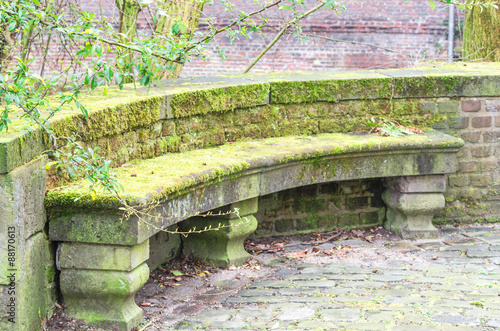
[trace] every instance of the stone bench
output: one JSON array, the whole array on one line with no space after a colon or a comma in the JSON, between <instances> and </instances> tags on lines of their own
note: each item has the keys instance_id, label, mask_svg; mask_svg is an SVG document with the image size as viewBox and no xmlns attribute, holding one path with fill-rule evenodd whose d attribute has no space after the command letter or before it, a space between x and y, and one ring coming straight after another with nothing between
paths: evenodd
<instances>
[{"instance_id":1,"label":"stone bench","mask_svg":"<svg viewBox=\"0 0 500 331\"><path fill-rule=\"evenodd\" d=\"M386 227L406 239L435 238L437 233L431 222L433 215L444 207L445 174L456 172L455 154L463 144L462 140L434 131L423 134L400 137L385 137L377 135L325 134L309 136L295 136L233 143L214 148L170 154L151 159L132 161L130 165L116 169L127 203L139 209L148 210L142 221L135 214L125 218L117 200L103 193L92 198L86 189L86 183L78 182L52 190L47 194L45 203L50 217L50 240L59 242L58 255L61 289L68 314L72 317L100 327L128 330L142 321L142 310L134 304L134 294L148 280L149 239L161 230L178 223L181 229L227 226L219 230L188 235L183 242L184 253L222 267L240 264L248 258L243 246L243 240L256 229L258 222L253 215L257 211L258 197L291 188L321 183L370 178L385 178L386 190L382 195L387 207ZM239 217L234 214L205 217L195 215L213 210L226 212L238 208Z\"/></svg>"}]
</instances>

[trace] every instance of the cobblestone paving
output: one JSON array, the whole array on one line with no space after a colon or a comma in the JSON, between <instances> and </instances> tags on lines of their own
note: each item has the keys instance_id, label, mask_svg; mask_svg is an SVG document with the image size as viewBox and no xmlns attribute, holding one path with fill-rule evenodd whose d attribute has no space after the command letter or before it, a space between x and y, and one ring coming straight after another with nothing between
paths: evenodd
<instances>
[{"instance_id":1,"label":"cobblestone paving","mask_svg":"<svg viewBox=\"0 0 500 331\"><path fill-rule=\"evenodd\" d=\"M401 249L416 253L430 262L424 264L411 259L385 260L371 259L351 263L348 258L342 263L311 263L280 267L280 258L267 262L276 267L274 272L257 280L228 297L222 304L186 318L172 327L178 329L192 329L215 330L223 329L252 330L430 330L500 330L500 225L484 225L458 229L452 228L441 230L440 240L426 243L387 242L385 246L367 246L384 255L384 250Z\"/></svg>"}]
</instances>

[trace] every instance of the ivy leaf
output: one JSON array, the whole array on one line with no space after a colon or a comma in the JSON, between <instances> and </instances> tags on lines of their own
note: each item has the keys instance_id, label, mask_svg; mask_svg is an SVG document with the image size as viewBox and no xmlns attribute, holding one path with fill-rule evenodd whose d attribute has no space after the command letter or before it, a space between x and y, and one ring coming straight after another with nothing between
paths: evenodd
<instances>
[{"instance_id":1,"label":"ivy leaf","mask_svg":"<svg viewBox=\"0 0 500 331\"><path fill-rule=\"evenodd\" d=\"M436 6L436 4L433 0L429 0L430 4L432 10L435 10Z\"/></svg>"},{"instance_id":2,"label":"ivy leaf","mask_svg":"<svg viewBox=\"0 0 500 331\"><path fill-rule=\"evenodd\" d=\"M292 10L292 7L288 5L281 5L280 7L279 5L279 10Z\"/></svg>"}]
</instances>

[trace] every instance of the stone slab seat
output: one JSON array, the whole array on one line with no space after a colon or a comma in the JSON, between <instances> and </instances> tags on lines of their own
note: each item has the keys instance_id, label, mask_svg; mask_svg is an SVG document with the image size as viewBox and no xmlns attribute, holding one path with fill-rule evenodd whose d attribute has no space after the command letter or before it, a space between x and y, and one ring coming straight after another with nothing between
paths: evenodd
<instances>
[{"instance_id":1,"label":"stone slab seat","mask_svg":"<svg viewBox=\"0 0 500 331\"><path fill-rule=\"evenodd\" d=\"M61 243L59 249L59 261L61 289L69 315L95 325L119 329L130 329L142 321L142 312L133 302L134 293L147 281L149 270L145 263L149 255L149 238L162 229L184 220L180 225L183 231L194 226L199 229L209 226L228 225L224 229L188 236L184 243L185 253L223 267L243 263L248 256L243 247L243 240L256 229L257 221L253 215L257 210L258 197L295 187L327 182L371 178L387 178L383 198L388 207L386 226L404 238L426 238L438 236L431 222L434 213L444 206L445 174L456 172L455 154L463 144L463 140L433 131L424 134L399 137L385 137L377 135L323 134L312 136L295 136L233 143L213 148L166 155L151 159L133 161L130 165L116 169L120 182L124 188L123 198L130 204L151 214L140 221L135 215L122 219L122 211L117 200L103 193L98 193L94 199L86 192L86 182L77 182L67 186L51 190L45 198L50 220L49 229L50 239ZM223 213L238 208L240 218L234 215L203 217L189 217L219 208Z\"/></svg>"}]
</instances>

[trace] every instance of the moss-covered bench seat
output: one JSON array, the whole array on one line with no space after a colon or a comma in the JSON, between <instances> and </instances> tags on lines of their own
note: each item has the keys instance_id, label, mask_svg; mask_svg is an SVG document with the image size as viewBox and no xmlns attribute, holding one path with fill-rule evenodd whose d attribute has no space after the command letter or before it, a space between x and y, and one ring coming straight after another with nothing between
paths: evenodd
<instances>
[{"instance_id":1,"label":"moss-covered bench seat","mask_svg":"<svg viewBox=\"0 0 500 331\"><path fill-rule=\"evenodd\" d=\"M404 238L430 238L438 235L431 223L432 216L444 206L445 174L455 172L455 154L463 143L460 139L437 132L427 132L423 134L399 137L386 137L369 134L322 134L310 136L294 136L232 143L214 148L167 154L156 158L134 161L115 170L124 189L123 196L130 205L147 210L150 215L141 220L135 215L125 218L117 200L102 192L91 198L84 181L51 190L46 197L46 204L50 217L50 239L61 243L59 247L59 267L61 271L61 289L68 312L72 317L110 328L129 329L142 320L142 311L134 304L133 295L147 281L149 270L145 262L149 256L149 239L159 231L177 223L181 229L229 226L220 230L188 235L183 244L185 253L223 267L243 262L248 256L243 247L243 240L256 229L258 222L253 215L257 211L258 197L291 188L319 183L369 178L385 178L387 189L382 196L388 208L386 226ZM197 217L191 216L213 210L229 211L238 208L240 218L233 214L221 216Z\"/></svg>"}]
</instances>

